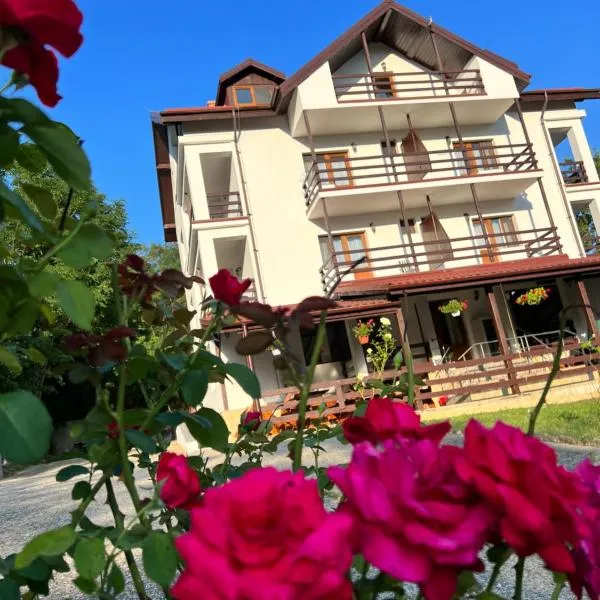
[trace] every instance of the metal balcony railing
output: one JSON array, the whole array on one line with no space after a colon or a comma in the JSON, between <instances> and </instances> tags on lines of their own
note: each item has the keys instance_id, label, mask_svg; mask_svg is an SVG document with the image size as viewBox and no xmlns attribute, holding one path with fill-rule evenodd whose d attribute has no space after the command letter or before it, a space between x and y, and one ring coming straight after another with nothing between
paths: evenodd
<instances>
[{"instance_id":1,"label":"metal balcony railing","mask_svg":"<svg viewBox=\"0 0 600 600\"><path fill-rule=\"evenodd\" d=\"M582 161L564 161L559 163L559 165L563 181L566 185L570 185L589 182L584 165Z\"/></svg>"},{"instance_id":2,"label":"metal balcony railing","mask_svg":"<svg viewBox=\"0 0 600 600\"><path fill-rule=\"evenodd\" d=\"M469 69L461 71L441 71L400 73L388 72L341 74L332 75L334 89L338 102L358 102L439 97L473 95L485 95L485 90L479 69Z\"/></svg>"},{"instance_id":3,"label":"metal balcony railing","mask_svg":"<svg viewBox=\"0 0 600 600\"><path fill-rule=\"evenodd\" d=\"M457 178L498 173L514 173L537 169L537 162L531 144L488 145L479 147L467 143L463 146L452 149L417 152L411 154L358 156L352 158L343 156L329 161L325 158L318 160L312 164L308 171L303 184L307 208L317 198L320 192L354 188L389 186L396 183L415 183L440 179Z\"/></svg>"},{"instance_id":4,"label":"metal balcony railing","mask_svg":"<svg viewBox=\"0 0 600 600\"><path fill-rule=\"evenodd\" d=\"M223 192L225 193L207 194L207 199L210 219L225 219L236 218L244 216L239 192Z\"/></svg>"},{"instance_id":5,"label":"metal balcony railing","mask_svg":"<svg viewBox=\"0 0 600 600\"><path fill-rule=\"evenodd\" d=\"M555 227L542 228L516 231L487 236L490 242L488 249L485 234L477 234L467 237L432 240L413 240L413 244L401 243L396 245L371 248L349 254L343 251L335 252L326 260L320 270L322 285L326 294L330 294L341 281L359 278L362 282L366 278L381 276L398 275L414 272L429 271L453 268L525 258L545 256L561 252L561 244Z\"/></svg>"}]
</instances>

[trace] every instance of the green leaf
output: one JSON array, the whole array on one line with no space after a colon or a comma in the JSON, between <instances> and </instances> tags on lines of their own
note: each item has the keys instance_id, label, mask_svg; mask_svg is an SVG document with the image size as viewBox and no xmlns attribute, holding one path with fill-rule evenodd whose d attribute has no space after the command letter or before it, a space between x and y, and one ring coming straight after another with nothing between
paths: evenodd
<instances>
[{"instance_id":1,"label":"green leaf","mask_svg":"<svg viewBox=\"0 0 600 600\"><path fill-rule=\"evenodd\" d=\"M57 286L57 298L62 309L75 325L83 329L90 330L95 311L95 300L92 291L81 282L77 281L61 281Z\"/></svg>"},{"instance_id":2,"label":"green leaf","mask_svg":"<svg viewBox=\"0 0 600 600\"><path fill-rule=\"evenodd\" d=\"M43 222L38 216L20 196L6 186L2 180L0 180L0 200L3 200L12 209L12 213L26 224L33 230L43 234L46 238L47 232Z\"/></svg>"},{"instance_id":3,"label":"green leaf","mask_svg":"<svg viewBox=\"0 0 600 600\"><path fill-rule=\"evenodd\" d=\"M179 352L181 353L172 354L174 353L158 352L159 356L163 362L173 369L177 371L181 370L186 366L188 358L186 354Z\"/></svg>"},{"instance_id":4,"label":"green leaf","mask_svg":"<svg viewBox=\"0 0 600 600\"><path fill-rule=\"evenodd\" d=\"M79 270L92 264L94 259L101 259L108 258L112 253L114 245L111 239L98 225L86 222L63 249L56 255L66 264Z\"/></svg>"},{"instance_id":5,"label":"green leaf","mask_svg":"<svg viewBox=\"0 0 600 600\"><path fill-rule=\"evenodd\" d=\"M261 395L260 384L256 375L256 374L245 365L234 363L227 363L225 369L227 374L237 381L237 382L248 395L255 399L259 399Z\"/></svg>"},{"instance_id":6,"label":"green leaf","mask_svg":"<svg viewBox=\"0 0 600 600\"><path fill-rule=\"evenodd\" d=\"M14 374L19 375L22 371L22 367L20 362L17 356L11 351L4 347L0 346L0 363L8 369Z\"/></svg>"},{"instance_id":7,"label":"green leaf","mask_svg":"<svg viewBox=\"0 0 600 600\"><path fill-rule=\"evenodd\" d=\"M212 448L219 451L224 451L227 445L229 436L229 431L225 422L221 415L212 409L203 407L195 413L186 415L186 423L191 434L202 446Z\"/></svg>"},{"instance_id":8,"label":"green leaf","mask_svg":"<svg viewBox=\"0 0 600 600\"><path fill-rule=\"evenodd\" d=\"M34 203L42 216L48 219L52 219L56 216L57 210L57 206L54 200L52 193L46 189L29 183L22 183L21 188Z\"/></svg>"},{"instance_id":9,"label":"green leaf","mask_svg":"<svg viewBox=\"0 0 600 600\"><path fill-rule=\"evenodd\" d=\"M158 451L157 446L155 442L151 437L144 433L138 430L134 429L127 429L125 432L125 436L132 445L137 447L148 454L152 454Z\"/></svg>"},{"instance_id":10,"label":"green leaf","mask_svg":"<svg viewBox=\"0 0 600 600\"><path fill-rule=\"evenodd\" d=\"M90 184L91 171L89 162L78 142L77 138L71 130L61 123L51 122L47 123L25 124L22 130L39 148L44 154L58 175L74 188L83 190L89 188Z\"/></svg>"},{"instance_id":11,"label":"green leaf","mask_svg":"<svg viewBox=\"0 0 600 600\"><path fill-rule=\"evenodd\" d=\"M34 144L30 143L26 143L19 146L16 156L16 160L19 165L27 171L31 173L41 173L47 165L47 162Z\"/></svg>"},{"instance_id":12,"label":"green leaf","mask_svg":"<svg viewBox=\"0 0 600 600\"><path fill-rule=\"evenodd\" d=\"M19 141L20 137L18 132L13 129L6 123L0 123L0 166L5 167L9 166L16 156L19 146Z\"/></svg>"},{"instance_id":13,"label":"green leaf","mask_svg":"<svg viewBox=\"0 0 600 600\"><path fill-rule=\"evenodd\" d=\"M185 414L178 412L162 412L153 419L157 422L170 427L176 427L185 421Z\"/></svg>"},{"instance_id":14,"label":"green leaf","mask_svg":"<svg viewBox=\"0 0 600 600\"><path fill-rule=\"evenodd\" d=\"M34 104L21 98L0 98L0 117L4 120L14 122L40 124L51 124L52 122L47 115Z\"/></svg>"},{"instance_id":15,"label":"green leaf","mask_svg":"<svg viewBox=\"0 0 600 600\"><path fill-rule=\"evenodd\" d=\"M71 496L73 500L82 500L90 494L91 490L91 486L89 482L81 480L77 482L74 486L72 490Z\"/></svg>"},{"instance_id":16,"label":"green leaf","mask_svg":"<svg viewBox=\"0 0 600 600\"><path fill-rule=\"evenodd\" d=\"M18 584L13 582L6 579L2 579L4 580L0 580L0 600L20 600L21 596L20 593L20 589Z\"/></svg>"},{"instance_id":17,"label":"green leaf","mask_svg":"<svg viewBox=\"0 0 600 600\"><path fill-rule=\"evenodd\" d=\"M27 281L30 293L36 298L40 298L53 295L57 286L61 279L55 273L47 271L43 271Z\"/></svg>"},{"instance_id":18,"label":"green leaf","mask_svg":"<svg viewBox=\"0 0 600 600\"><path fill-rule=\"evenodd\" d=\"M69 480L76 476L85 475L89 475L89 469L81 465L70 465L65 467L58 471L56 475L56 482L64 482Z\"/></svg>"},{"instance_id":19,"label":"green leaf","mask_svg":"<svg viewBox=\"0 0 600 600\"><path fill-rule=\"evenodd\" d=\"M39 350L36 348L32 347L25 350L27 357L34 363L42 366L47 364L47 359L45 355Z\"/></svg>"},{"instance_id":20,"label":"green leaf","mask_svg":"<svg viewBox=\"0 0 600 600\"><path fill-rule=\"evenodd\" d=\"M76 569L81 577L90 580L94 580L103 571L105 563L105 548L103 540L96 538L85 538L78 542L73 555Z\"/></svg>"},{"instance_id":21,"label":"green leaf","mask_svg":"<svg viewBox=\"0 0 600 600\"><path fill-rule=\"evenodd\" d=\"M203 400L208 389L208 373L204 370L195 370L186 372L181 381L180 388L185 402L190 406L198 406Z\"/></svg>"},{"instance_id":22,"label":"green leaf","mask_svg":"<svg viewBox=\"0 0 600 600\"><path fill-rule=\"evenodd\" d=\"M178 558L172 540L168 534L154 530L145 540L142 547L144 569L149 578L165 588L169 586L174 578L176 573Z\"/></svg>"},{"instance_id":23,"label":"green leaf","mask_svg":"<svg viewBox=\"0 0 600 600\"><path fill-rule=\"evenodd\" d=\"M72 581L80 591L87 595L92 595L96 590L96 584L93 580L89 580L82 577L78 577Z\"/></svg>"},{"instance_id":24,"label":"green leaf","mask_svg":"<svg viewBox=\"0 0 600 600\"><path fill-rule=\"evenodd\" d=\"M19 464L29 464L34 463L42 459L48 450L52 431L52 422L49 414L42 402L29 391L20 390L0 396L0 455L4 455L9 461Z\"/></svg>"},{"instance_id":25,"label":"green leaf","mask_svg":"<svg viewBox=\"0 0 600 600\"><path fill-rule=\"evenodd\" d=\"M108 575L107 582L108 591L116 596L120 594L124 591L125 587L125 580L122 572L119 567L114 563Z\"/></svg>"},{"instance_id":26,"label":"green leaf","mask_svg":"<svg viewBox=\"0 0 600 600\"><path fill-rule=\"evenodd\" d=\"M38 557L53 556L63 555L76 541L76 536L74 530L69 526L65 526L58 529L47 531L35 537L27 543L21 552L15 558L15 569L21 569L28 566Z\"/></svg>"}]
</instances>

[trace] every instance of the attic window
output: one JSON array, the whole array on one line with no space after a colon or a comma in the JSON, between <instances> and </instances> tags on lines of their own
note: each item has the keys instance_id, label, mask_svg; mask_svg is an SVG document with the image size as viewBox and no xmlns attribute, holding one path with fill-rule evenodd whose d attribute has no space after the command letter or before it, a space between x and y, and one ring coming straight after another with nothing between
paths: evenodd
<instances>
[{"instance_id":1,"label":"attic window","mask_svg":"<svg viewBox=\"0 0 600 600\"><path fill-rule=\"evenodd\" d=\"M251 85L243 85L233 86L233 98L235 106L270 106L272 99L274 90L274 86L269 84L255 84Z\"/></svg>"}]
</instances>

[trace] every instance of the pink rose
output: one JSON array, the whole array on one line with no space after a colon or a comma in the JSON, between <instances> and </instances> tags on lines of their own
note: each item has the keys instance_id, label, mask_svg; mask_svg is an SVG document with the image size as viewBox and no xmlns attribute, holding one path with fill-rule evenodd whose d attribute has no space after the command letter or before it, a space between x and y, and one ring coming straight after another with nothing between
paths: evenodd
<instances>
[{"instance_id":1,"label":"pink rose","mask_svg":"<svg viewBox=\"0 0 600 600\"><path fill-rule=\"evenodd\" d=\"M194 600L201 598L216 600L350 600L352 593L351 586L346 576L353 557L347 540L352 523L346 515L327 514L320 499L316 481L305 479L302 473L279 472L272 468L259 468L225 485L207 490L202 505L191 512L191 530L175 541L186 568L171 590L175 600Z\"/></svg>"},{"instance_id":2,"label":"pink rose","mask_svg":"<svg viewBox=\"0 0 600 600\"><path fill-rule=\"evenodd\" d=\"M451 428L450 423L445 422L429 425L421 425L420 416L408 405L401 402L396 402L386 397L376 396L369 401L364 417L351 417L345 420L343 424L344 437L352 444L356 444L367 441L373 444L381 443L387 440L393 439L397 441L412 441L428 439L438 444Z\"/></svg>"},{"instance_id":3,"label":"pink rose","mask_svg":"<svg viewBox=\"0 0 600 600\"><path fill-rule=\"evenodd\" d=\"M457 456L463 452L460 448L448 446L440 447L428 439L403 447L389 440L379 447L366 443L355 446L351 463L347 468L333 467L328 470L329 477L341 489L346 499L341 510L351 515L355 524L354 539L356 552L362 553L367 561L396 579L419 584L427 600L450 600L456 588L457 576L462 569L479 568L478 553L484 545L493 522L493 516L456 474L453 464Z\"/></svg>"},{"instance_id":4,"label":"pink rose","mask_svg":"<svg viewBox=\"0 0 600 600\"><path fill-rule=\"evenodd\" d=\"M165 452L160 457L157 469L156 476L157 482L164 482L161 488L160 493L161 500L170 508L181 508L187 511L198 504L198 497L201 491L201 486L198 474L190 466L186 457L172 453Z\"/></svg>"},{"instance_id":5,"label":"pink rose","mask_svg":"<svg viewBox=\"0 0 600 600\"><path fill-rule=\"evenodd\" d=\"M261 421L262 415L260 411L248 411L243 415L242 420L242 427L247 431L255 431L259 428Z\"/></svg>"},{"instance_id":6,"label":"pink rose","mask_svg":"<svg viewBox=\"0 0 600 600\"><path fill-rule=\"evenodd\" d=\"M490 431L476 421L471 420L465 430L464 452L457 462L457 471L465 483L472 484L499 517L499 534L519 556L527 556L538 553L551 570L563 573L573 573L574 563L567 546L577 543L577 508L584 496L582 487L575 475L558 466L555 452L535 437L527 436L520 429L498 422Z\"/></svg>"},{"instance_id":7,"label":"pink rose","mask_svg":"<svg viewBox=\"0 0 600 600\"><path fill-rule=\"evenodd\" d=\"M226 269L221 269L209 279L209 282L215 298L232 307L240 304L241 298L245 291L250 287L252 280L248 279L240 281Z\"/></svg>"}]
</instances>

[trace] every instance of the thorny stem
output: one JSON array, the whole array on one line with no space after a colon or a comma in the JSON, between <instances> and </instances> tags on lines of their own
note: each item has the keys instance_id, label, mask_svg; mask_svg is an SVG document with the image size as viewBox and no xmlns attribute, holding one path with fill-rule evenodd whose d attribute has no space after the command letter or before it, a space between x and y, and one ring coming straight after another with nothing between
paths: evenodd
<instances>
[{"instance_id":1,"label":"thorny stem","mask_svg":"<svg viewBox=\"0 0 600 600\"><path fill-rule=\"evenodd\" d=\"M415 406L415 389L414 366L411 351L407 349L406 353L405 360L407 368L407 384L408 388L407 392L409 405L413 407Z\"/></svg>"},{"instance_id":2,"label":"thorny stem","mask_svg":"<svg viewBox=\"0 0 600 600\"><path fill-rule=\"evenodd\" d=\"M303 433L306 419L306 412L310 391L310 387L314 377L314 373L321 349L325 339L326 329L326 317L327 313L324 310L321 314L319 326L317 332L310 363L308 370L305 374L302 383L298 407L298 429L294 445L293 468L294 473L300 469L302 461Z\"/></svg>"},{"instance_id":3,"label":"thorny stem","mask_svg":"<svg viewBox=\"0 0 600 600\"><path fill-rule=\"evenodd\" d=\"M84 515L87 508L96 495L102 487L110 478L110 474L105 472L98 481L92 488L88 496L82 501L78 507L72 514L72 527L75 528Z\"/></svg>"},{"instance_id":4,"label":"thorny stem","mask_svg":"<svg viewBox=\"0 0 600 600\"><path fill-rule=\"evenodd\" d=\"M127 549L124 553L128 567L130 571L135 589L140 600L149 600L144 587L143 581L141 577L139 569L131 551ZM122 529L124 526L124 515L120 512L112 484L109 478L106 482L107 496L107 502L111 509L116 526Z\"/></svg>"},{"instance_id":5,"label":"thorny stem","mask_svg":"<svg viewBox=\"0 0 600 600\"><path fill-rule=\"evenodd\" d=\"M565 581L557 581L550 600L559 600L561 592L565 586Z\"/></svg>"},{"instance_id":6,"label":"thorny stem","mask_svg":"<svg viewBox=\"0 0 600 600\"><path fill-rule=\"evenodd\" d=\"M513 600L522 600L522 591L524 574L525 558L520 556L515 566L515 590Z\"/></svg>"},{"instance_id":7,"label":"thorny stem","mask_svg":"<svg viewBox=\"0 0 600 600\"><path fill-rule=\"evenodd\" d=\"M511 551L507 549L503 556L498 561L494 563L494 566L490 578L486 587L486 592L492 592L499 575L502 567L506 562L511 555Z\"/></svg>"}]
</instances>

